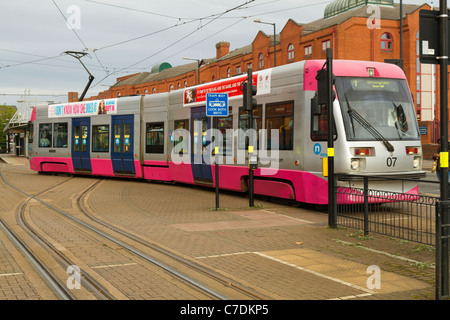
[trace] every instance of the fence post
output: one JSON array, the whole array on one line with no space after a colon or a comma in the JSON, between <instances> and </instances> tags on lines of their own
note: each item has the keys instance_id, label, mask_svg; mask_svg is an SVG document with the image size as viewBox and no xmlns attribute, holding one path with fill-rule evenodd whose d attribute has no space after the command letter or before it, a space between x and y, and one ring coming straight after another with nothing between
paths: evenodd
<instances>
[{"instance_id":1,"label":"fence post","mask_svg":"<svg viewBox=\"0 0 450 320\"><path fill-rule=\"evenodd\" d=\"M369 231L369 227L368 218L369 220L368 214L369 208L368 195L368 178L366 175L364 178L364 192L363 190L364 198L364 235L367 236Z\"/></svg>"},{"instance_id":2,"label":"fence post","mask_svg":"<svg viewBox=\"0 0 450 320\"><path fill-rule=\"evenodd\" d=\"M449 272L448 249L448 240L449 238L448 229L450 226L446 221L445 217L448 213L450 205L450 201L438 201L436 204L436 274L436 300L450 297L449 286Z\"/></svg>"},{"instance_id":3,"label":"fence post","mask_svg":"<svg viewBox=\"0 0 450 320\"><path fill-rule=\"evenodd\" d=\"M442 248L441 243L441 220L440 215L441 207L440 209L441 203L442 202L438 201L436 202L435 215L436 240L436 254L435 261L436 269L435 280L436 300L440 300L442 295L441 288L442 279L441 274L441 257L442 259L441 250Z\"/></svg>"}]
</instances>

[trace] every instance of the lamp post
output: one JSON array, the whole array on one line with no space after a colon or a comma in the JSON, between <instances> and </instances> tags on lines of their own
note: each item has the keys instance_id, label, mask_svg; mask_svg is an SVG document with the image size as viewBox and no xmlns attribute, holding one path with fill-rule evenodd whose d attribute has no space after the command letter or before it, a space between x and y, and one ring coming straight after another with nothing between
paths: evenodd
<instances>
[{"instance_id":1,"label":"lamp post","mask_svg":"<svg viewBox=\"0 0 450 320\"><path fill-rule=\"evenodd\" d=\"M403 0L400 0L400 57L401 67L403 70Z\"/></svg>"},{"instance_id":2,"label":"lamp post","mask_svg":"<svg viewBox=\"0 0 450 320\"><path fill-rule=\"evenodd\" d=\"M196 59L185 57L182 58L185 60L197 61L198 65L197 72L197 83L199 86L200 82L200 71L201 61L203 60L199 59Z\"/></svg>"},{"instance_id":3,"label":"lamp post","mask_svg":"<svg viewBox=\"0 0 450 320\"><path fill-rule=\"evenodd\" d=\"M254 22L257 23L273 25L274 31L273 45L274 47L274 67L276 67L276 25L277 24L273 23L264 22L259 19L254 19Z\"/></svg>"}]
</instances>

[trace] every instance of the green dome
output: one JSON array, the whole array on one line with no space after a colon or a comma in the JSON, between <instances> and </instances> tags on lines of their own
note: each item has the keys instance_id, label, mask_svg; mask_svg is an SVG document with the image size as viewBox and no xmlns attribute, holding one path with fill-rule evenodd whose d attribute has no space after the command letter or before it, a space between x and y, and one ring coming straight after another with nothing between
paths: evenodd
<instances>
[{"instance_id":1,"label":"green dome","mask_svg":"<svg viewBox=\"0 0 450 320\"><path fill-rule=\"evenodd\" d=\"M325 7L324 16L325 19L339 14L360 6L372 4L377 5L387 5L394 6L394 0L336 0Z\"/></svg>"},{"instance_id":2,"label":"green dome","mask_svg":"<svg viewBox=\"0 0 450 320\"><path fill-rule=\"evenodd\" d=\"M151 72L152 74L161 72L162 71L169 68L173 68L172 67L169 63L165 62L161 63L152 67Z\"/></svg>"}]
</instances>

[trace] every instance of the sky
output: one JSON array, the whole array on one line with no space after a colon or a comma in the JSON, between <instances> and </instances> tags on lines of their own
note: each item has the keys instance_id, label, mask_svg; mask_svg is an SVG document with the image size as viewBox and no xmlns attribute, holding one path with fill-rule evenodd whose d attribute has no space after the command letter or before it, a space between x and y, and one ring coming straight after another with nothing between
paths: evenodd
<instances>
[{"instance_id":1,"label":"sky","mask_svg":"<svg viewBox=\"0 0 450 320\"><path fill-rule=\"evenodd\" d=\"M230 0L226 1L208 0L131 0L1 0L0 13L0 105L18 105L19 100L27 99L29 104L51 101L55 103L67 101L67 91L77 91L81 96L90 76L78 59L64 52L75 51L85 54L80 59L95 79L85 97L95 95L113 85L118 77L151 70L152 66L165 62L175 66L191 63L183 57L194 59L214 58L216 54L215 44L221 41L230 41L230 51L251 44L259 30L273 35L273 25L255 23L254 18L269 23L275 23L277 35L291 18L298 23L308 23L323 17L324 9L332 0ZM421 4L434 2L425 0L403 0L403 4ZM434 0L436 6L440 0Z\"/></svg>"}]
</instances>

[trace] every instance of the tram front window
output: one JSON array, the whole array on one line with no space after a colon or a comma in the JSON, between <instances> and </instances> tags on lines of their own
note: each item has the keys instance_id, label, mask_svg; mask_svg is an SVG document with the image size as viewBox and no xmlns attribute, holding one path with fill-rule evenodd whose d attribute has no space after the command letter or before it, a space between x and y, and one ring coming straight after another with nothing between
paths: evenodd
<instances>
[{"instance_id":1,"label":"tram front window","mask_svg":"<svg viewBox=\"0 0 450 320\"><path fill-rule=\"evenodd\" d=\"M386 140L419 140L420 138L412 100L405 80L395 79L373 78L336 77L336 88L341 108L347 139L352 141L365 140L380 140L378 133ZM362 117L366 121L361 120Z\"/></svg>"}]
</instances>

